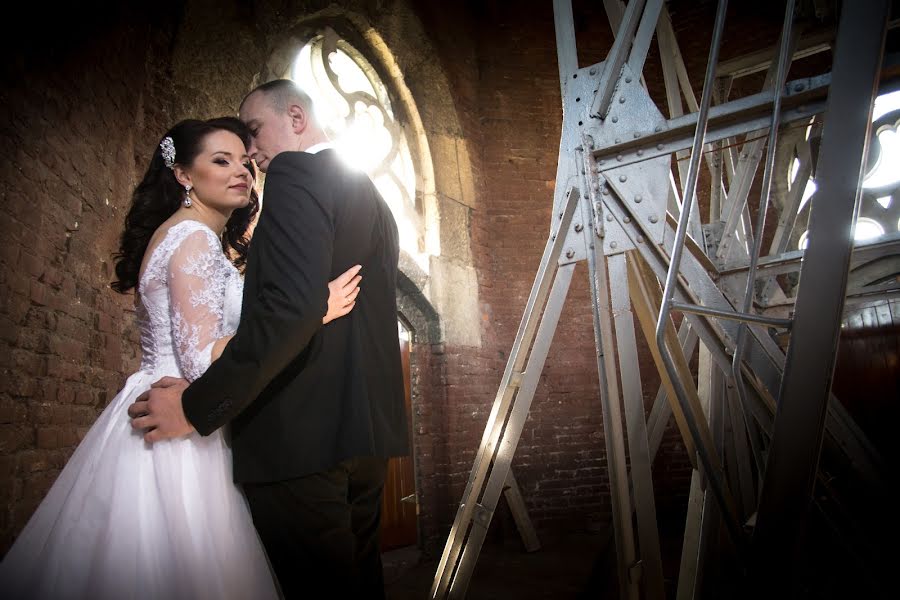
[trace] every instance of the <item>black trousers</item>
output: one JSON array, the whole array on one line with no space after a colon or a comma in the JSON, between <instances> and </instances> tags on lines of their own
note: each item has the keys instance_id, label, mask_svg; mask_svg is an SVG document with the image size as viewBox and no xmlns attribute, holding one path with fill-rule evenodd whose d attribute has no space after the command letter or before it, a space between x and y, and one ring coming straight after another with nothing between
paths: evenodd
<instances>
[{"instance_id":1,"label":"black trousers","mask_svg":"<svg viewBox=\"0 0 900 600\"><path fill-rule=\"evenodd\" d=\"M370 457L360 457L347 460L326 471L290 480L259 484L243 484L254 522L285 597L289 599L343 598L384 599L384 589L379 537L382 497L386 467L386 459Z\"/></svg>"}]
</instances>

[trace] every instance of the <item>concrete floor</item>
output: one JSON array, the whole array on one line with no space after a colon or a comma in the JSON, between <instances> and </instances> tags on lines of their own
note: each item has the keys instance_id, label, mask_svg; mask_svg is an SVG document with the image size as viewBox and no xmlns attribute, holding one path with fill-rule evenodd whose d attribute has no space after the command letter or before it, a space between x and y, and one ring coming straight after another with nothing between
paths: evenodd
<instances>
[{"instance_id":1,"label":"concrete floor","mask_svg":"<svg viewBox=\"0 0 900 600\"><path fill-rule=\"evenodd\" d=\"M588 592L593 596L604 587L597 578L598 566L604 564L604 552L608 539L606 534L581 533L554 540L542 538L542 549L533 553L526 553L517 539L501 543L486 543L481 552L466 598L470 600L495 600L511 598L518 600L562 600L586 597ZM421 554L414 546L386 553L383 557L387 595L388 600L421 600L427 598L437 566L438 558L422 559Z\"/></svg>"}]
</instances>

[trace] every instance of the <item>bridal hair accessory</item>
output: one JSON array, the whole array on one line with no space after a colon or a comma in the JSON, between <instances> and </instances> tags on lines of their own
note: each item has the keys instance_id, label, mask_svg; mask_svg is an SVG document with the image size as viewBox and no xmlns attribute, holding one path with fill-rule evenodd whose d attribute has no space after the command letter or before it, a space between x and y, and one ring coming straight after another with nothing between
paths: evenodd
<instances>
[{"instance_id":1,"label":"bridal hair accessory","mask_svg":"<svg viewBox=\"0 0 900 600\"><path fill-rule=\"evenodd\" d=\"M185 188L186 195L184 201L183 199L183 204L185 208L189 208L193 205L189 194L192 188L192 186L186 183ZM170 140L172 138L165 138Z\"/></svg>"},{"instance_id":2,"label":"bridal hair accessory","mask_svg":"<svg viewBox=\"0 0 900 600\"><path fill-rule=\"evenodd\" d=\"M172 169L175 163L175 159L176 153L173 138L167 135L160 144L161 152L165 164L168 168Z\"/></svg>"}]
</instances>

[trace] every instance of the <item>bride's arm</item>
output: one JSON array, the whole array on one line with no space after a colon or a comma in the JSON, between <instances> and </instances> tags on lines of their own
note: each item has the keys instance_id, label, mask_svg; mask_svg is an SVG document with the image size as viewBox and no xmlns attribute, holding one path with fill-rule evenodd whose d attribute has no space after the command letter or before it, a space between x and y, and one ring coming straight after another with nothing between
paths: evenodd
<instances>
[{"instance_id":1,"label":"bride's arm","mask_svg":"<svg viewBox=\"0 0 900 600\"><path fill-rule=\"evenodd\" d=\"M213 360L212 351L222 333L221 323L223 318L225 263L219 242L211 232L200 230L191 233L182 240L170 258L167 275L173 343L176 359L183 377L189 381L195 380L205 372Z\"/></svg>"},{"instance_id":2,"label":"bride's arm","mask_svg":"<svg viewBox=\"0 0 900 600\"><path fill-rule=\"evenodd\" d=\"M214 343L211 352L211 361L213 362L217 360L221 355L229 341L235 336L233 334L217 339Z\"/></svg>"},{"instance_id":3,"label":"bride's arm","mask_svg":"<svg viewBox=\"0 0 900 600\"><path fill-rule=\"evenodd\" d=\"M359 292L359 283L362 277L358 274L362 265L355 265L329 283L328 311L323 320L324 324L347 314L354 308L356 298ZM234 334L217 339L214 343L211 352L211 363L219 358Z\"/></svg>"}]
</instances>

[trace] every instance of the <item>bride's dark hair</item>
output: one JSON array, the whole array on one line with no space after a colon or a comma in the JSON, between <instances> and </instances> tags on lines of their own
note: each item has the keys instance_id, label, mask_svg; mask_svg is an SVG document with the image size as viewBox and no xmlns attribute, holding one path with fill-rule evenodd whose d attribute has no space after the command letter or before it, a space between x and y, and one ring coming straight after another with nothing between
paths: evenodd
<instances>
[{"instance_id":1,"label":"bride's dark hair","mask_svg":"<svg viewBox=\"0 0 900 600\"><path fill-rule=\"evenodd\" d=\"M184 189L175 178L174 171L165 164L160 145L157 144L146 173L132 195L132 203L125 220L125 228L121 236L119 249L115 256L115 272L118 279L110 285L116 292L125 293L137 286L141 264L153 232L181 206L185 194ZM190 165L201 151L205 137L217 131L228 131L238 136L248 149L251 141L250 131L238 118L222 117L208 120L184 120L172 127L163 137L171 137L176 150L175 163L184 166ZM234 210L226 225L222 238L223 248L237 268L243 271L249 246L248 228L259 208L259 200L256 192L251 186L250 203L245 207ZM251 168L254 179L257 173Z\"/></svg>"}]
</instances>

